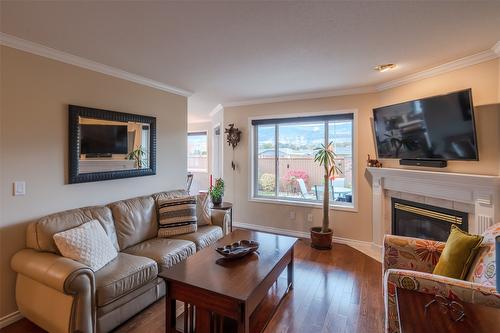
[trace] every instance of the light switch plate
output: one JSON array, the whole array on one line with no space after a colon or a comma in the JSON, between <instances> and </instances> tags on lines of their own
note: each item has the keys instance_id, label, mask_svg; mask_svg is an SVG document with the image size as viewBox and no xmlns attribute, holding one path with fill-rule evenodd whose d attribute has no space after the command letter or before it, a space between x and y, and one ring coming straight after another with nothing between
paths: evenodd
<instances>
[{"instance_id":1,"label":"light switch plate","mask_svg":"<svg viewBox=\"0 0 500 333\"><path fill-rule=\"evenodd\" d=\"M14 184L13 189L14 187L13 194L15 196L24 196L26 193L26 182L24 181L15 181Z\"/></svg>"}]
</instances>

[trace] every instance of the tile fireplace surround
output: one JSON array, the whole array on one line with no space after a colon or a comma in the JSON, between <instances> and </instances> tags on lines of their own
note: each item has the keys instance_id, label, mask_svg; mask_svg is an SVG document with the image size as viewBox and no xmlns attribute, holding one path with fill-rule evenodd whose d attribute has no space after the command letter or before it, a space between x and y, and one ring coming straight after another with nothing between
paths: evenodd
<instances>
[{"instance_id":1,"label":"tile fireplace surround","mask_svg":"<svg viewBox=\"0 0 500 333\"><path fill-rule=\"evenodd\" d=\"M481 234L489 225L500 222L500 176L494 176L428 171L388 168L376 168L368 167L367 172L371 175L373 198L373 243L381 247L384 234L392 234L391 211L391 197L402 199L465 212L469 214L469 233Z\"/></svg>"}]
</instances>

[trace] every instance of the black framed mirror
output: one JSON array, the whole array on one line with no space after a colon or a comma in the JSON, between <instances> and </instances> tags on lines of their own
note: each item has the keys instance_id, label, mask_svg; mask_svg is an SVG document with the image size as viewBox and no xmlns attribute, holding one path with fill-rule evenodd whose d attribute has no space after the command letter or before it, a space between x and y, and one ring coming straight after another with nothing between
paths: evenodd
<instances>
[{"instance_id":1,"label":"black framed mirror","mask_svg":"<svg viewBox=\"0 0 500 333\"><path fill-rule=\"evenodd\" d=\"M147 116L91 108L73 105L69 105L69 184L91 182L152 175L156 175L156 118Z\"/></svg>"}]
</instances>

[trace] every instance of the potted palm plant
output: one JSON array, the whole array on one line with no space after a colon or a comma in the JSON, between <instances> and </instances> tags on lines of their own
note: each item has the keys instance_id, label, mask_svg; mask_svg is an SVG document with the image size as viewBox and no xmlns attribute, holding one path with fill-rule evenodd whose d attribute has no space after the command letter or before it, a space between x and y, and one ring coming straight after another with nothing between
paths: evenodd
<instances>
[{"instance_id":1,"label":"potted palm plant","mask_svg":"<svg viewBox=\"0 0 500 333\"><path fill-rule=\"evenodd\" d=\"M141 146L140 146L130 152L126 157L129 160L135 160L137 168L140 169L144 166L147 167L146 162L145 164L145 159L147 155L147 151Z\"/></svg>"},{"instance_id":2,"label":"potted palm plant","mask_svg":"<svg viewBox=\"0 0 500 333\"><path fill-rule=\"evenodd\" d=\"M315 154L314 161L319 163L319 165L324 167L324 185L323 208L323 218L321 227L313 227L310 229L311 243L311 247L318 249L331 249L332 245L332 238L333 234L332 230L329 226L329 189L330 177L333 177L337 172L341 172L336 164L335 159L336 156L333 150L332 141L326 147L323 143L319 148L315 148Z\"/></svg>"}]
</instances>

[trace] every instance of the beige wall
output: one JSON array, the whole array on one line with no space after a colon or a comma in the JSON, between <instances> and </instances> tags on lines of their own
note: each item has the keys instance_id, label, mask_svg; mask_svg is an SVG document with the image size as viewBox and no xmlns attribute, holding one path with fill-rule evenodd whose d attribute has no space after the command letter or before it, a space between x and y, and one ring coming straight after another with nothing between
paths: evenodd
<instances>
[{"instance_id":1,"label":"beige wall","mask_svg":"<svg viewBox=\"0 0 500 333\"><path fill-rule=\"evenodd\" d=\"M14 295L15 275L8 266L12 254L25 246L25 228L28 222L46 214L87 205L102 204L117 200L167 189L185 187L186 160L187 98L108 76L6 47L1 47L1 155L1 194L0 249L1 253L0 270L0 318L16 310ZM71 185L67 184L68 117L67 104L72 104L153 116L157 117L157 175L144 177ZM27 196L12 196L12 184L13 180L25 180L27 184Z\"/></svg>"},{"instance_id":2,"label":"beige wall","mask_svg":"<svg viewBox=\"0 0 500 333\"><path fill-rule=\"evenodd\" d=\"M375 149L371 125L372 109L376 107L453 91L466 88L472 88L474 101L476 108L476 116L480 162L450 162L449 167L438 171L484 174L495 175L499 174L499 155L500 101L499 88L500 62L496 59L490 61L378 93L336 97L224 108L224 124L233 123L243 131L242 142L234 151L234 160L238 167L234 172L230 168L233 152L229 146L224 147L224 178L226 182L226 199L234 202L234 221L299 231L308 232L311 225L306 218L308 212L313 211L313 225L319 225L321 221L321 209L286 205L252 202L247 199L250 193L249 180L249 156L248 141L249 137L248 118L257 116L283 114L304 113L350 109L358 109L357 130L357 186L358 212L334 211L332 221L335 236L367 241L372 240L371 210L372 199L370 179L366 172L366 158L368 153L375 157ZM397 160L383 160L384 166L400 167ZM289 218L290 209L297 213L294 221Z\"/></svg>"}]
</instances>

